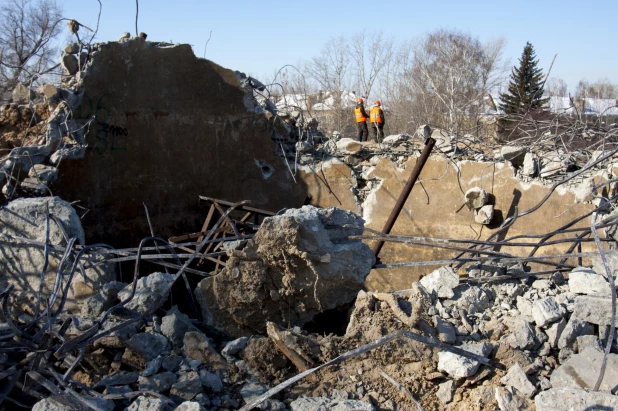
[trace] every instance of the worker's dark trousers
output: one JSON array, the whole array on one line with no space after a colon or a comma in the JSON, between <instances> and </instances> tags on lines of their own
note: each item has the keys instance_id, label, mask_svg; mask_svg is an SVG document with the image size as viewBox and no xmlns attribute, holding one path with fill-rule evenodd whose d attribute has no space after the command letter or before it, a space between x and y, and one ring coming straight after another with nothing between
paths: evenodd
<instances>
[{"instance_id":1,"label":"worker's dark trousers","mask_svg":"<svg viewBox=\"0 0 618 411\"><path fill-rule=\"evenodd\" d=\"M358 138L358 140L362 142L364 141L368 141L369 134L368 131L367 123L365 122L357 122Z\"/></svg>"},{"instance_id":2,"label":"worker's dark trousers","mask_svg":"<svg viewBox=\"0 0 618 411\"><path fill-rule=\"evenodd\" d=\"M384 124L382 123L371 123L371 127L372 131L373 139L379 141L377 142L381 142L384 138L384 130L383 132ZM377 124L377 129L376 127Z\"/></svg>"}]
</instances>

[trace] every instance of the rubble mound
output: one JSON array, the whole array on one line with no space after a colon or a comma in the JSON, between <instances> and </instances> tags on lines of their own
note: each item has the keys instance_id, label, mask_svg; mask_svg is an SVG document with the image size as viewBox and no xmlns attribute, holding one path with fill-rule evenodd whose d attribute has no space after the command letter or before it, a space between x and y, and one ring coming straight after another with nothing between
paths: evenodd
<instances>
[{"instance_id":1,"label":"rubble mound","mask_svg":"<svg viewBox=\"0 0 618 411\"><path fill-rule=\"evenodd\" d=\"M300 209L289 210L282 214L266 219L253 240L249 241L245 249L230 251L230 259L225 267L219 274L201 281L195 293L201 305L204 319L210 324L236 336L265 333L267 320L290 326L304 324L312 319L316 314L352 302L361 288L375 261L375 257L367 245L358 240L348 240L348 236L361 234L364 221L352 212L335 208L321 209L310 206L305 206Z\"/></svg>"}]
</instances>

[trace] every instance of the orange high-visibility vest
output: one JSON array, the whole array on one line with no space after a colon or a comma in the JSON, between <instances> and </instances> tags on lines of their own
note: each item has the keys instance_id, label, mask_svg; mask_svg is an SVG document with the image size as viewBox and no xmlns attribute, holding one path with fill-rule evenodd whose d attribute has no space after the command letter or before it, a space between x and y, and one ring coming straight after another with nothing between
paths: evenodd
<instances>
[{"instance_id":1,"label":"orange high-visibility vest","mask_svg":"<svg viewBox=\"0 0 618 411\"><path fill-rule=\"evenodd\" d=\"M383 122L381 116L380 117L380 112L381 110L379 106L374 106L376 107L372 107L370 111L370 122L373 123L381 123Z\"/></svg>"},{"instance_id":2,"label":"orange high-visibility vest","mask_svg":"<svg viewBox=\"0 0 618 411\"><path fill-rule=\"evenodd\" d=\"M360 123L361 122L365 122L367 119L367 117L366 117L362 114L360 106L354 109L355 112L356 122Z\"/></svg>"}]
</instances>

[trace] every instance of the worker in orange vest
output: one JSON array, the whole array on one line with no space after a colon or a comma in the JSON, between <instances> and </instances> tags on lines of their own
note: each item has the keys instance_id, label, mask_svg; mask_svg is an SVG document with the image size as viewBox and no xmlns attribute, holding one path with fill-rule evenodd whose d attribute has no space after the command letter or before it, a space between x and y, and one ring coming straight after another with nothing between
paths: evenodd
<instances>
[{"instance_id":1,"label":"worker in orange vest","mask_svg":"<svg viewBox=\"0 0 618 411\"><path fill-rule=\"evenodd\" d=\"M364 102L363 98L359 98L356 106L354 111L355 115L358 133L358 137L359 141L363 142L368 140L368 135L369 135L366 121L369 117L365 111L364 106Z\"/></svg>"},{"instance_id":2,"label":"worker in orange vest","mask_svg":"<svg viewBox=\"0 0 618 411\"><path fill-rule=\"evenodd\" d=\"M370 110L370 120L372 131L372 133L379 143L384 137L384 133L383 130L385 122L383 110L381 108L381 102L378 100L376 100L373 107Z\"/></svg>"}]
</instances>

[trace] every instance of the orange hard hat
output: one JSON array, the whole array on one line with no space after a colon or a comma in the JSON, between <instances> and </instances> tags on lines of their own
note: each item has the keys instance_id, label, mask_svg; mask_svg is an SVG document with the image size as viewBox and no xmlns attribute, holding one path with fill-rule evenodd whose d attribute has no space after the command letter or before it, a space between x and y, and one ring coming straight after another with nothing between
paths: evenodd
<instances>
[{"instance_id":1,"label":"orange hard hat","mask_svg":"<svg viewBox=\"0 0 618 411\"><path fill-rule=\"evenodd\" d=\"M363 98L358 98L358 101L359 103L364 102Z\"/></svg>"},{"instance_id":2,"label":"orange hard hat","mask_svg":"<svg viewBox=\"0 0 618 411\"><path fill-rule=\"evenodd\" d=\"M376 105L381 105L381 102L378 100L377 100L373 103Z\"/></svg>"}]
</instances>

